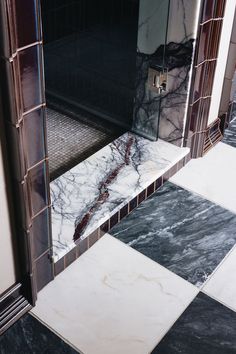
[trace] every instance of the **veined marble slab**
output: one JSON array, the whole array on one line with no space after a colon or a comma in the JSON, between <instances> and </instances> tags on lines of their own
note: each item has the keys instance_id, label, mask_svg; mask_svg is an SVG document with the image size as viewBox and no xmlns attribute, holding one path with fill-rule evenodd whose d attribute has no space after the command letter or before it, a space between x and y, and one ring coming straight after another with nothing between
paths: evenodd
<instances>
[{"instance_id":1,"label":"veined marble slab","mask_svg":"<svg viewBox=\"0 0 236 354\"><path fill-rule=\"evenodd\" d=\"M189 148L180 148L164 141L160 140L153 142L132 133L126 133L81 163L52 182L51 183L52 215L52 229L54 253L54 260L56 261L63 256L71 249L75 246L74 240L79 238L83 239L91 233L159 177L161 176L180 160L189 153Z\"/></svg>"},{"instance_id":2,"label":"veined marble slab","mask_svg":"<svg viewBox=\"0 0 236 354\"><path fill-rule=\"evenodd\" d=\"M39 293L37 304L32 311L34 315L51 328L74 347L86 354L148 354L164 336L195 297L199 291L196 287L119 241L107 234L102 237L98 242L60 274Z\"/></svg>"},{"instance_id":3,"label":"veined marble slab","mask_svg":"<svg viewBox=\"0 0 236 354\"><path fill-rule=\"evenodd\" d=\"M139 206L118 224L113 227L109 232L114 236L163 266L182 277L196 286L201 287L227 254L236 245L236 215L231 213L217 205L212 203L167 181L161 188Z\"/></svg>"}]
</instances>

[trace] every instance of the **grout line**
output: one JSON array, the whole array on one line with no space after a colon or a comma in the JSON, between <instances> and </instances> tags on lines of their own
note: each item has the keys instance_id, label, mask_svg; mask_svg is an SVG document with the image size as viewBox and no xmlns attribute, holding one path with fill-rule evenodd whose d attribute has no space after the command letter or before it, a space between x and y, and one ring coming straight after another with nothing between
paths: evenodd
<instances>
[{"instance_id":1,"label":"grout line","mask_svg":"<svg viewBox=\"0 0 236 354\"><path fill-rule=\"evenodd\" d=\"M31 311L30 310L29 315L33 317L37 320L43 325L47 328L64 342L71 347L80 354L86 354L81 351L81 350L76 347L68 340L64 337L52 327L48 325L48 324L37 315L33 312Z\"/></svg>"},{"instance_id":2,"label":"grout line","mask_svg":"<svg viewBox=\"0 0 236 354\"><path fill-rule=\"evenodd\" d=\"M175 182L171 180L173 178L170 178L169 181L170 182L190 192L193 194L197 195L197 196L201 197L201 198L209 201L217 206L221 207L223 209L227 210L233 214L236 215L236 211L228 207L218 203L217 202L213 200L208 197L206 197L198 192L196 191L194 191L190 188L185 186L181 183L177 182ZM226 143L225 145L227 145Z\"/></svg>"},{"instance_id":3,"label":"grout line","mask_svg":"<svg viewBox=\"0 0 236 354\"><path fill-rule=\"evenodd\" d=\"M202 290L201 291L201 292L210 298L214 300L218 303L229 309L234 312L236 312L236 309L235 309L229 305L227 304L223 301L217 298L211 294L207 293L204 289Z\"/></svg>"},{"instance_id":4,"label":"grout line","mask_svg":"<svg viewBox=\"0 0 236 354\"><path fill-rule=\"evenodd\" d=\"M203 292L204 287L205 287L210 280L215 274L219 269L221 267L222 267L225 262L231 254L236 248L236 242L234 245L225 256L218 265L213 271L202 285L199 290Z\"/></svg>"}]
</instances>

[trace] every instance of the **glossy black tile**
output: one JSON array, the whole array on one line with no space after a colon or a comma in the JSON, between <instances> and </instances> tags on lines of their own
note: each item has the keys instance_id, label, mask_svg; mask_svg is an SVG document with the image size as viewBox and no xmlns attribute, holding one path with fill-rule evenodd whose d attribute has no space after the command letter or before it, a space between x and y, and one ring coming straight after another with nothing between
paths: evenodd
<instances>
[{"instance_id":1,"label":"glossy black tile","mask_svg":"<svg viewBox=\"0 0 236 354\"><path fill-rule=\"evenodd\" d=\"M213 59L217 58L218 54L219 43L220 39L222 23L224 21L220 20L214 20L216 21L212 21L211 31L210 35L209 46L208 54L208 58Z\"/></svg>"},{"instance_id":2,"label":"glossy black tile","mask_svg":"<svg viewBox=\"0 0 236 354\"><path fill-rule=\"evenodd\" d=\"M17 38L16 39L16 43L18 48L26 46L37 41L41 40L41 36L39 22L39 7L38 0L26 0L22 1L16 0L11 0L14 7L15 13L15 18L16 34Z\"/></svg>"},{"instance_id":3,"label":"glossy black tile","mask_svg":"<svg viewBox=\"0 0 236 354\"><path fill-rule=\"evenodd\" d=\"M152 354L232 354L236 354L236 313L227 308L204 294L200 293L190 305L170 330L153 351Z\"/></svg>"},{"instance_id":4,"label":"glossy black tile","mask_svg":"<svg viewBox=\"0 0 236 354\"><path fill-rule=\"evenodd\" d=\"M32 227L30 231L33 245L34 257L34 259L36 259L48 249L50 245L50 224L49 211L50 210L46 209L32 220Z\"/></svg>"},{"instance_id":5,"label":"glossy black tile","mask_svg":"<svg viewBox=\"0 0 236 354\"><path fill-rule=\"evenodd\" d=\"M35 269L35 273L37 286L37 292L39 291L52 280L53 280L53 266L52 261L50 258L50 251L49 251L35 261L35 266L34 264Z\"/></svg>"},{"instance_id":6,"label":"glossy black tile","mask_svg":"<svg viewBox=\"0 0 236 354\"><path fill-rule=\"evenodd\" d=\"M29 168L41 161L46 157L45 138L45 114L44 109L41 108L28 114L24 116L23 127L22 126L23 132L23 137L24 149L26 156L26 162L27 168Z\"/></svg>"},{"instance_id":7,"label":"glossy black tile","mask_svg":"<svg viewBox=\"0 0 236 354\"><path fill-rule=\"evenodd\" d=\"M225 0L220 0L216 1L216 2L214 14L214 17L217 18L222 17L224 16L225 4Z\"/></svg>"},{"instance_id":8,"label":"glossy black tile","mask_svg":"<svg viewBox=\"0 0 236 354\"><path fill-rule=\"evenodd\" d=\"M119 220L119 213L118 212L114 214L110 219L110 228L117 224Z\"/></svg>"},{"instance_id":9,"label":"glossy black tile","mask_svg":"<svg viewBox=\"0 0 236 354\"><path fill-rule=\"evenodd\" d=\"M229 251L235 245L236 239L236 216L228 211L212 203L167 181L160 189L144 202L134 211L108 232L115 237L187 280L200 287Z\"/></svg>"},{"instance_id":10,"label":"glossy black tile","mask_svg":"<svg viewBox=\"0 0 236 354\"><path fill-rule=\"evenodd\" d=\"M201 23L202 23L211 19L214 17L214 9L216 1L217 0L206 0L204 1L203 2L203 6L201 19Z\"/></svg>"},{"instance_id":11,"label":"glossy black tile","mask_svg":"<svg viewBox=\"0 0 236 354\"><path fill-rule=\"evenodd\" d=\"M207 59L208 59L208 51L210 35L211 31L212 21L210 21L200 26L200 37L199 39L197 51L198 55L197 60L197 64L201 63L202 62Z\"/></svg>"},{"instance_id":12,"label":"glossy black tile","mask_svg":"<svg viewBox=\"0 0 236 354\"><path fill-rule=\"evenodd\" d=\"M51 354L74 354L79 353L71 347L31 315L27 314L19 320L0 337L0 354L40 354L44 353Z\"/></svg>"},{"instance_id":13,"label":"glossy black tile","mask_svg":"<svg viewBox=\"0 0 236 354\"><path fill-rule=\"evenodd\" d=\"M47 206L49 202L48 197L47 173L47 166L46 162L43 162L30 170L28 176L28 182L29 194L31 198L31 207L32 215L36 215L38 213Z\"/></svg>"},{"instance_id":14,"label":"glossy black tile","mask_svg":"<svg viewBox=\"0 0 236 354\"><path fill-rule=\"evenodd\" d=\"M65 267L69 266L70 264L76 260L77 256L76 247L74 248L68 252L65 256Z\"/></svg>"},{"instance_id":15,"label":"glossy black tile","mask_svg":"<svg viewBox=\"0 0 236 354\"><path fill-rule=\"evenodd\" d=\"M120 218L119 216L120 220L124 218L124 217L128 215L128 204L127 204L123 207L122 208L119 213L120 213Z\"/></svg>"},{"instance_id":16,"label":"glossy black tile","mask_svg":"<svg viewBox=\"0 0 236 354\"><path fill-rule=\"evenodd\" d=\"M19 62L20 76L19 78L21 91L23 110L24 112L29 110L43 103L44 99L43 100L42 80L43 82L42 63L41 64L42 56L42 48L39 44L34 46L26 49L19 52Z\"/></svg>"},{"instance_id":17,"label":"glossy black tile","mask_svg":"<svg viewBox=\"0 0 236 354\"><path fill-rule=\"evenodd\" d=\"M65 261L63 256L61 259L60 259L55 263L54 264L54 276L56 276L62 272L65 268Z\"/></svg>"}]
</instances>

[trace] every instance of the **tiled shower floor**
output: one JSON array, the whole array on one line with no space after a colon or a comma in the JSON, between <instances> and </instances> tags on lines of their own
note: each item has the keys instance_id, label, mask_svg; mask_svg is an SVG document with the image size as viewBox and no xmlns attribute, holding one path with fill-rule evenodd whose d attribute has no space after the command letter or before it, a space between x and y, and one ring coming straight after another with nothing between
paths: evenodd
<instances>
[{"instance_id":1,"label":"tiled shower floor","mask_svg":"<svg viewBox=\"0 0 236 354\"><path fill-rule=\"evenodd\" d=\"M75 120L66 115L49 108L47 108L47 122L48 146L50 174L51 180L54 179L84 160L116 138L118 136L115 132L115 127L113 133L112 131L106 132L104 129L89 125L81 121Z\"/></svg>"}]
</instances>

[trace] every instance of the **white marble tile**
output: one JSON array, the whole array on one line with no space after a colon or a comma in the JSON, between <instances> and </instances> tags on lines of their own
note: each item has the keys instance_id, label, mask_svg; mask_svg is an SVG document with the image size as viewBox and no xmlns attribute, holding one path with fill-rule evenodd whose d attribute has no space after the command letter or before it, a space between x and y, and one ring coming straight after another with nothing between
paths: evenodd
<instances>
[{"instance_id":1,"label":"white marble tile","mask_svg":"<svg viewBox=\"0 0 236 354\"><path fill-rule=\"evenodd\" d=\"M208 295L221 302L235 311L236 311L236 248L234 248L228 255L218 268L216 271L203 288L202 291Z\"/></svg>"},{"instance_id":2,"label":"white marble tile","mask_svg":"<svg viewBox=\"0 0 236 354\"><path fill-rule=\"evenodd\" d=\"M189 148L180 148L161 140L154 142L130 133L126 133L78 165L55 180L50 184L51 188L52 210L52 229L54 260L56 261L75 246L73 239L76 233L76 239L86 237L131 200L179 161L188 154Z\"/></svg>"},{"instance_id":3,"label":"white marble tile","mask_svg":"<svg viewBox=\"0 0 236 354\"><path fill-rule=\"evenodd\" d=\"M58 276L39 293L36 307L32 310L33 314L85 354L147 354L151 351L198 293L198 289L189 283L148 258L107 234L68 268Z\"/></svg>"},{"instance_id":4,"label":"white marble tile","mask_svg":"<svg viewBox=\"0 0 236 354\"><path fill-rule=\"evenodd\" d=\"M236 213L236 190L235 186L236 176L236 150L235 148L223 143L218 143L215 147L210 150L203 158L193 159L182 169L169 180L186 189L196 193L209 200L235 213Z\"/></svg>"}]
</instances>

